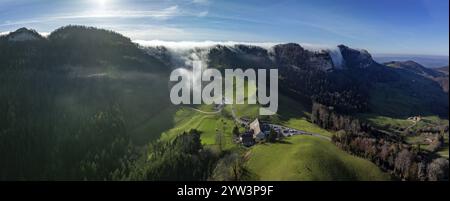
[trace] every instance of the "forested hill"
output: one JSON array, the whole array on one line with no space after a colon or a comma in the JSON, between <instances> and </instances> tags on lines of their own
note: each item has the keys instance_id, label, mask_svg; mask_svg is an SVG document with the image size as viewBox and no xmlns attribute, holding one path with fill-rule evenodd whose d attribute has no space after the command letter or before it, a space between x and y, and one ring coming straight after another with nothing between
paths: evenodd
<instances>
[{"instance_id":1,"label":"forested hill","mask_svg":"<svg viewBox=\"0 0 450 201\"><path fill-rule=\"evenodd\" d=\"M111 179L126 170L127 164L137 150L134 145L143 145L159 137L160 132L171 126L158 123L158 116L163 111L169 115L172 107L168 98L168 66L144 52L128 38L110 31L80 26L67 26L56 30L47 37L40 36L37 32L23 28L0 37L0 157L4 163L0 167L0 180L70 179L79 180L85 179L96 180ZM160 124L159 128L152 129L153 133L146 133L139 127L144 123L150 125Z\"/></svg>"},{"instance_id":2,"label":"forested hill","mask_svg":"<svg viewBox=\"0 0 450 201\"><path fill-rule=\"evenodd\" d=\"M159 60L145 53L134 43L128 38L114 32L106 30L89 27L79 26L65 26L54 31L47 37L42 37L37 32L23 28L4 36L0 37L0 58L2 62L2 70L8 68L21 67L34 68L39 67L48 69L53 67L60 68L65 65L80 65L88 67L97 66L115 65L119 66L124 70L135 70L154 71L167 69Z\"/></svg>"}]
</instances>

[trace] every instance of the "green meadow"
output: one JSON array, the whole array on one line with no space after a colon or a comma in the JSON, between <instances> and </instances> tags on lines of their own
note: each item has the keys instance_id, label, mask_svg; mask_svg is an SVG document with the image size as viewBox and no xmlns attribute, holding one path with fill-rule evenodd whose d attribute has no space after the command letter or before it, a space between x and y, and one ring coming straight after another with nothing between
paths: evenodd
<instances>
[{"instance_id":1,"label":"green meadow","mask_svg":"<svg viewBox=\"0 0 450 201\"><path fill-rule=\"evenodd\" d=\"M390 180L389 174L383 172L374 164L361 158L353 156L341 150L327 140L312 136L293 136L280 143L272 144L263 144L252 147L249 151L249 159L246 164L250 171L257 175L258 180L281 181L279 180L312 181L351 180Z\"/></svg>"}]
</instances>

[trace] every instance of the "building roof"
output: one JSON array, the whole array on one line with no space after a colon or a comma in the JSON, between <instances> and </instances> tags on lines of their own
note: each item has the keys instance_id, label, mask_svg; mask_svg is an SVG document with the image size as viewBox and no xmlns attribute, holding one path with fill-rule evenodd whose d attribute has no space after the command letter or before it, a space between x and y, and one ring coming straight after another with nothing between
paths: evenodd
<instances>
[{"instance_id":1,"label":"building roof","mask_svg":"<svg viewBox=\"0 0 450 201\"><path fill-rule=\"evenodd\" d=\"M251 124L250 122L250 127L249 125L250 129L251 129L255 132L253 133L257 133L261 132L260 124L258 119L255 119Z\"/></svg>"},{"instance_id":2,"label":"building roof","mask_svg":"<svg viewBox=\"0 0 450 201\"><path fill-rule=\"evenodd\" d=\"M247 146L252 146L254 143L255 142L253 138L253 134L249 132L244 133L241 137L241 140L244 145Z\"/></svg>"},{"instance_id":3,"label":"building roof","mask_svg":"<svg viewBox=\"0 0 450 201\"><path fill-rule=\"evenodd\" d=\"M251 124L250 122L250 126L249 126L252 131L253 129L253 136L255 137L259 134L261 133L260 123L258 119L255 119Z\"/></svg>"}]
</instances>

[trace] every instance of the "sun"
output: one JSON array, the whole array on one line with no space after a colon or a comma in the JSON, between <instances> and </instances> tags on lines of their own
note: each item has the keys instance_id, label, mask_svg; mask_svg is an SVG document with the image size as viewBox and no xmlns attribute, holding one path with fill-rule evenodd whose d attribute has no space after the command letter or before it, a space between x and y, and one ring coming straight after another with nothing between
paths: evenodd
<instances>
[{"instance_id":1,"label":"sun","mask_svg":"<svg viewBox=\"0 0 450 201\"><path fill-rule=\"evenodd\" d=\"M108 0L95 0L100 7L105 7Z\"/></svg>"}]
</instances>

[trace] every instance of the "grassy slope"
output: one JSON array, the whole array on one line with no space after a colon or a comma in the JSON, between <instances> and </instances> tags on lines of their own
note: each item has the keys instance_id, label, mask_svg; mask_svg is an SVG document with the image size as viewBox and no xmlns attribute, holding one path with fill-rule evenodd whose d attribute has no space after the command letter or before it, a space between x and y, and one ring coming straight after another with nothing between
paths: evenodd
<instances>
[{"instance_id":1,"label":"grassy slope","mask_svg":"<svg viewBox=\"0 0 450 201\"><path fill-rule=\"evenodd\" d=\"M389 180L389 176L381 171L372 163L366 160L350 155L334 146L331 142L323 139L311 136L295 136L287 139L285 143L258 145L252 148L249 161L247 163L250 170L259 176L259 180Z\"/></svg>"},{"instance_id":2,"label":"grassy slope","mask_svg":"<svg viewBox=\"0 0 450 201\"><path fill-rule=\"evenodd\" d=\"M389 179L387 175L383 173L373 164L366 160L352 156L340 150L330 142L320 138L309 136L294 136L286 140L287 143L258 145L250 149L252 153L248 165L251 171L255 173L261 180L385 180ZM231 133L234 123L227 113L212 115L200 113L188 108L180 108L176 113L174 120L175 127L167 131L162 135L161 139L166 140L171 139L179 133L191 129L199 129L202 133L201 138L204 145L210 145L217 146L217 130L223 131L223 122L225 122L225 131L222 139L223 149L231 149L237 146L232 143ZM305 120L301 119L289 119L289 123L300 127L305 130L313 132L324 132L327 136L331 134L316 127ZM309 173L308 169L316 170Z\"/></svg>"},{"instance_id":3,"label":"grassy slope","mask_svg":"<svg viewBox=\"0 0 450 201\"><path fill-rule=\"evenodd\" d=\"M394 133L401 135L405 135L401 129L408 128L413 131L419 129L435 125L448 125L449 121L445 119L441 119L440 117L436 116L428 116L422 117L422 120L416 124L411 121L405 119L401 119L393 117L389 117L373 114L363 114L359 116L359 117L364 119L372 124L378 128ZM425 136L404 136L407 143L414 145L420 144L422 149L427 149L429 148L427 143L425 143ZM445 140L445 144L437 153L442 156L448 158L448 153L449 148L448 139L448 133L444 135Z\"/></svg>"},{"instance_id":4,"label":"grassy slope","mask_svg":"<svg viewBox=\"0 0 450 201\"><path fill-rule=\"evenodd\" d=\"M370 94L370 103L371 113L359 114L358 117L369 122L376 127L383 130L400 135L405 135L404 131L407 127L411 131L430 126L449 125L448 117L445 115L438 116L437 111L444 113L445 109L442 106L446 95L441 92L439 88L434 87L430 87L430 81L423 78L420 79L407 73L403 73L400 75L407 80L411 80L411 83L406 83L396 82L388 84L384 84L380 83L376 84ZM423 141L423 137L411 136L405 136L408 143L417 144ZM421 115L423 120L415 124L407 119L408 117ZM448 142L443 149L437 152L440 156L448 157ZM427 144L420 147L427 149ZM440 110L436 107L441 107Z\"/></svg>"},{"instance_id":5,"label":"grassy slope","mask_svg":"<svg viewBox=\"0 0 450 201\"><path fill-rule=\"evenodd\" d=\"M238 117L245 117L251 119L253 119L257 117L263 120L267 120L274 123L297 129L314 133L330 137L332 136L332 133L323 129L309 121L310 117L310 108L301 104L301 103L281 94L279 96L279 106L277 115L271 116L258 116L259 110L259 105L234 105L235 110ZM225 109L230 113L230 106Z\"/></svg>"},{"instance_id":6,"label":"grassy slope","mask_svg":"<svg viewBox=\"0 0 450 201\"><path fill-rule=\"evenodd\" d=\"M174 117L173 120L174 127L164 132L161 137L162 140L168 140L172 139L177 135L185 131L188 131L192 129L196 129L202 132L201 137L202 143L206 145L217 145L222 144L222 148L227 149L232 148L236 146L232 141L232 130L235 124L233 120L226 115L222 113L216 114L203 114L186 107L182 107L184 108L179 108ZM218 136L222 136L220 141Z\"/></svg>"},{"instance_id":7,"label":"grassy slope","mask_svg":"<svg viewBox=\"0 0 450 201\"><path fill-rule=\"evenodd\" d=\"M297 101L283 95L280 95L279 99L280 105L277 117L273 117L272 121L279 124L289 127L309 132L319 134L324 136L331 137L332 133L314 124L309 121L310 117L310 107L303 105Z\"/></svg>"},{"instance_id":8,"label":"grassy slope","mask_svg":"<svg viewBox=\"0 0 450 201\"><path fill-rule=\"evenodd\" d=\"M352 156L340 150L329 141L317 137L307 136L296 136L287 139L285 144L274 144L258 145L250 149L252 153L248 162L248 165L253 173L263 180L385 180L389 179L388 175L383 173L372 163L366 160ZM210 146L217 146L218 143L217 136L218 131L224 133L222 140L224 150L238 146L232 143L232 130L234 123L231 115L231 106L227 105L221 114L203 114L186 107L179 108L174 116L172 120L174 127L164 132L160 139L165 140L169 140L181 132L196 128L202 132L201 138L203 143ZM287 126L331 137L332 133L322 129L308 121L310 115L308 106L304 106L300 103L280 94L279 101L279 109L277 115L269 117L259 117L258 114L259 105L243 105L233 104L237 116L242 117L254 118L257 117ZM210 106L201 105L196 108L206 111L213 111Z\"/></svg>"}]
</instances>

